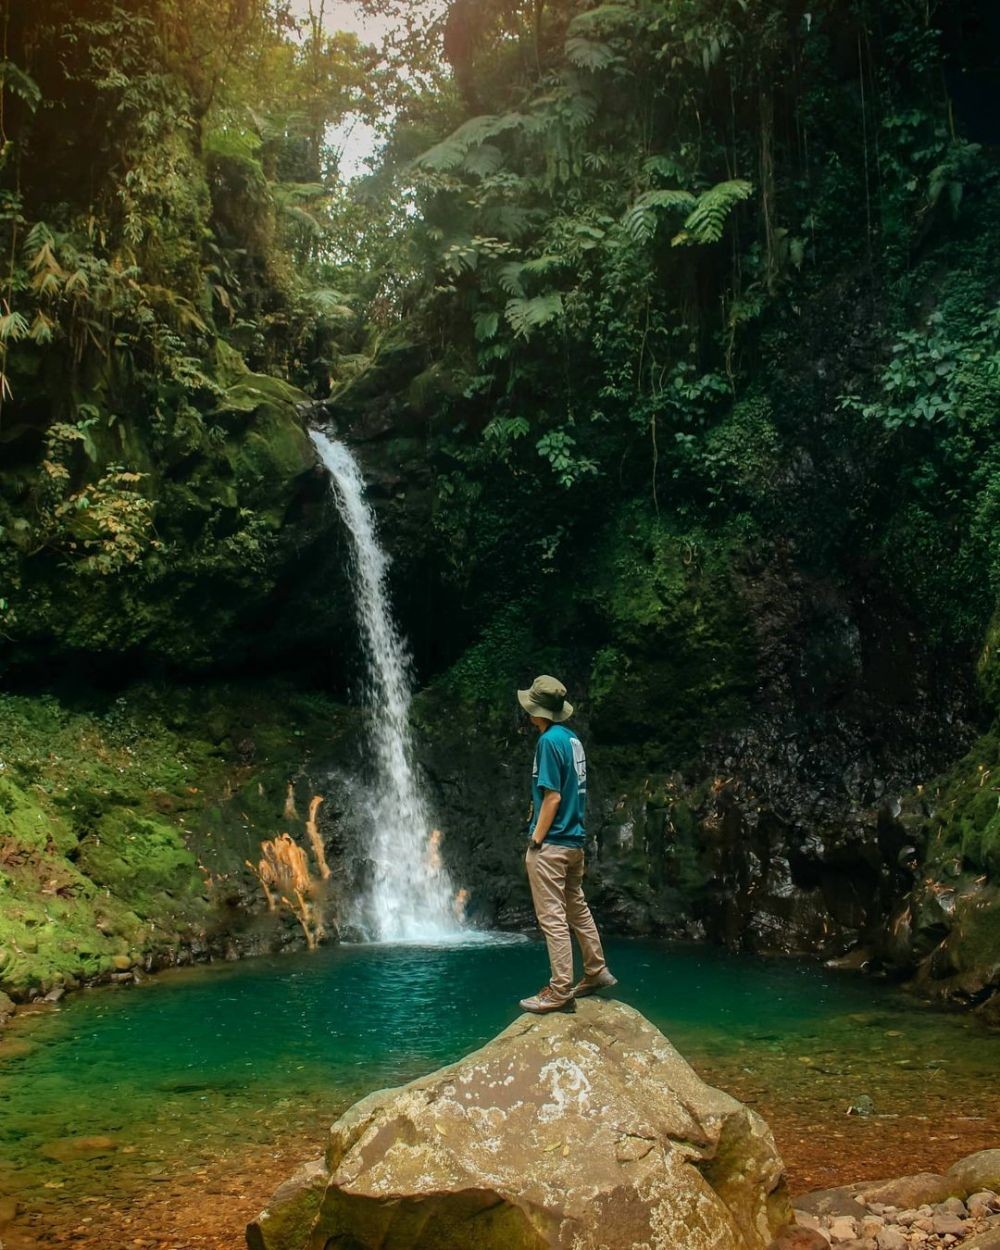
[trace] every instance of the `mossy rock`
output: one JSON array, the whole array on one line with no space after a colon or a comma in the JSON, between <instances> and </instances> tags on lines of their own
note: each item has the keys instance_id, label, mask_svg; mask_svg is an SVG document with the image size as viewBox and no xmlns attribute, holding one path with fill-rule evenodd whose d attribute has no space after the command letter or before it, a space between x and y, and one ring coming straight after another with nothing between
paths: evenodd
<instances>
[{"instance_id":1,"label":"mossy rock","mask_svg":"<svg viewBox=\"0 0 1000 1250\"><path fill-rule=\"evenodd\" d=\"M178 831L161 822L127 812L116 811L101 819L96 830L81 843L77 861L80 869L98 885L104 887L117 897L126 899L140 917L151 916L166 910L162 897L175 901L178 911L195 911L191 904L204 894L204 884L199 874L196 857L187 849Z\"/></svg>"},{"instance_id":2,"label":"mossy rock","mask_svg":"<svg viewBox=\"0 0 1000 1250\"><path fill-rule=\"evenodd\" d=\"M1000 609L994 615L988 627L984 643L977 662L976 671L978 686L984 701L995 711L1000 713Z\"/></svg>"},{"instance_id":3,"label":"mossy rock","mask_svg":"<svg viewBox=\"0 0 1000 1250\"><path fill-rule=\"evenodd\" d=\"M53 487L43 466L44 443L14 471L0 470L0 526L6 542L0 552L5 644L0 649L0 664L30 665L43 650L46 662L79 654L163 661L182 667L202 669L243 659L251 648L288 648L287 630L331 637L338 620L350 614L340 582L330 576L322 558L306 562L300 557L313 543L336 554L340 528L307 433L304 412L308 397L281 379L250 372L233 351L218 349L215 365L224 388L213 409L196 395L159 398L148 422L100 423L89 437L87 456L77 449L65 490L95 491L111 516L107 533L92 524L93 508L45 512ZM308 595L314 576L325 583L327 593L306 611L285 613L282 631L253 634L250 627L261 615L279 615L299 582ZM139 527L125 557L113 537L131 517ZM126 486L101 485L112 464L134 475ZM149 403L148 396L135 397L137 408Z\"/></svg>"},{"instance_id":4,"label":"mossy rock","mask_svg":"<svg viewBox=\"0 0 1000 1250\"><path fill-rule=\"evenodd\" d=\"M754 674L754 651L749 622L732 579L730 553L726 542L697 534L679 533L638 509L627 509L611 528L599 548L592 578L579 591L602 617L610 642L595 655L590 677L590 693L595 729L604 742L655 742L663 745L663 761L671 765L692 754L710 733L731 724L745 712Z\"/></svg>"},{"instance_id":5,"label":"mossy rock","mask_svg":"<svg viewBox=\"0 0 1000 1250\"><path fill-rule=\"evenodd\" d=\"M259 851L260 841L286 829L301 837L311 789L304 763L311 751L332 762L350 736L352 718L321 696L278 682L250 688L238 686L136 687L109 700L99 697L72 707L50 697L0 696L0 851L0 987L17 999L57 986L103 977L149 959L168 961L187 948L227 950L246 930L254 943L265 900L245 860ZM298 779L298 814L287 807L288 785Z\"/></svg>"},{"instance_id":6,"label":"mossy rock","mask_svg":"<svg viewBox=\"0 0 1000 1250\"><path fill-rule=\"evenodd\" d=\"M949 774L928 786L926 791L933 796L936 814L929 826L926 855L931 866L938 867L955 860L975 871L985 871L993 880L1000 879L1000 730L994 729L977 740L970 752L957 763Z\"/></svg>"}]
</instances>

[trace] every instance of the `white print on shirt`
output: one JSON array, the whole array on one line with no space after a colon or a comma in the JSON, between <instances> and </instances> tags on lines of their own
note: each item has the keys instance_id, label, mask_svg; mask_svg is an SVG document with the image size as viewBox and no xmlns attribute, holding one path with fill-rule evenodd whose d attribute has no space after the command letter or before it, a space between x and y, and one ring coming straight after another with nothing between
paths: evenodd
<instances>
[{"instance_id":1,"label":"white print on shirt","mask_svg":"<svg viewBox=\"0 0 1000 1250\"><path fill-rule=\"evenodd\" d=\"M574 737L571 741L574 767L577 775L579 789L582 794L587 792L587 769L585 753L583 746L579 739Z\"/></svg>"}]
</instances>

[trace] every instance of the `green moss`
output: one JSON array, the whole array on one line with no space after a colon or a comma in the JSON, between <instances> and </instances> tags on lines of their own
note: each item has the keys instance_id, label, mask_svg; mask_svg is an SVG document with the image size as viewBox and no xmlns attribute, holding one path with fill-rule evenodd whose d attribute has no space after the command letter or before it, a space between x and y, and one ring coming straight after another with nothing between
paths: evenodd
<instances>
[{"instance_id":1,"label":"green moss","mask_svg":"<svg viewBox=\"0 0 1000 1250\"><path fill-rule=\"evenodd\" d=\"M979 688L984 699L993 708L1000 712L1000 611L996 611L988 627L983 646L978 659L976 670Z\"/></svg>"},{"instance_id":2,"label":"green moss","mask_svg":"<svg viewBox=\"0 0 1000 1250\"><path fill-rule=\"evenodd\" d=\"M952 932L949 943L958 972L975 972L994 982L1000 978L1000 889L989 887L983 890L976 890L957 900Z\"/></svg>"},{"instance_id":3,"label":"green moss","mask_svg":"<svg viewBox=\"0 0 1000 1250\"><path fill-rule=\"evenodd\" d=\"M680 533L638 508L629 508L609 530L597 552L594 572L580 590L602 619L609 641L594 657L589 681L594 722L604 743L648 741L662 745L668 763L677 762L694 751L708 733L730 723L744 712L753 674L754 656L749 624L732 579L728 543L696 532Z\"/></svg>"},{"instance_id":4,"label":"green moss","mask_svg":"<svg viewBox=\"0 0 1000 1250\"><path fill-rule=\"evenodd\" d=\"M172 910L175 903L180 914L190 911L189 903L203 895L204 887L198 872L197 859L187 848L178 830L158 821L117 810L99 820L96 831L82 842L77 860L78 868L96 884L127 903L139 916L146 917Z\"/></svg>"},{"instance_id":5,"label":"green moss","mask_svg":"<svg viewBox=\"0 0 1000 1250\"><path fill-rule=\"evenodd\" d=\"M1000 730L995 729L979 739L969 753L948 773L927 788L932 798L935 814L929 829L927 857L931 865L942 866L957 862L974 871L985 872L994 879L1000 876Z\"/></svg>"},{"instance_id":6,"label":"green moss","mask_svg":"<svg viewBox=\"0 0 1000 1250\"><path fill-rule=\"evenodd\" d=\"M259 856L260 841L284 830L302 833L302 818L285 810L288 784L303 771L305 744L330 758L351 720L326 700L277 682L256 687L208 686L195 689L138 686L115 700L72 706L48 697L2 696L0 704L0 985L16 997L93 977L195 943L203 946L215 931L251 922L257 889L244 861Z\"/></svg>"},{"instance_id":7,"label":"green moss","mask_svg":"<svg viewBox=\"0 0 1000 1250\"><path fill-rule=\"evenodd\" d=\"M49 812L31 797L28 791L14 784L10 779L0 777L0 838L13 841L26 852L43 850L52 838L54 828Z\"/></svg>"},{"instance_id":8,"label":"green moss","mask_svg":"<svg viewBox=\"0 0 1000 1250\"><path fill-rule=\"evenodd\" d=\"M300 550L333 523L332 510L302 506L318 486L309 476L315 460L300 408L306 396L280 379L250 372L234 352L220 347L216 353L219 376L189 394L135 397L127 407L154 407L148 421L95 424L84 455L77 441L66 434L55 451L43 447L13 470L0 469L0 611L8 649L20 655L44 646L46 659L61 653L144 654L200 669L249 645L243 624L267 606ZM66 478L53 478L44 468L46 455L66 470ZM52 406L54 396L26 396L32 402ZM116 537L125 531L135 543L125 549ZM127 481L115 479L115 464L129 471ZM97 514L108 517L103 530L91 520ZM86 508L72 503L79 493L89 500ZM332 597L326 611L339 609Z\"/></svg>"},{"instance_id":9,"label":"green moss","mask_svg":"<svg viewBox=\"0 0 1000 1250\"><path fill-rule=\"evenodd\" d=\"M530 605L517 600L505 606L491 619L476 642L472 644L437 684L439 691L474 710L474 714L510 716L516 683L533 664L542 672L546 667L546 659L550 667L559 667L555 656L543 654L534 632Z\"/></svg>"}]
</instances>

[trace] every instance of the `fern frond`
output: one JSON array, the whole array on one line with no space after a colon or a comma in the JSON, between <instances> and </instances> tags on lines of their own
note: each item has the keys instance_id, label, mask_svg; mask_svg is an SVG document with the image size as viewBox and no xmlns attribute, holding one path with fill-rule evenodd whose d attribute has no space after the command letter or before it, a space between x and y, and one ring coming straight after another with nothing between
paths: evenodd
<instances>
[{"instance_id":1,"label":"fern frond","mask_svg":"<svg viewBox=\"0 0 1000 1250\"><path fill-rule=\"evenodd\" d=\"M310 236L317 239L323 237L323 229L319 222L306 210L291 203L287 203L281 206L281 213L287 219L303 227Z\"/></svg>"},{"instance_id":2,"label":"fern frond","mask_svg":"<svg viewBox=\"0 0 1000 1250\"><path fill-rule=\"evenodd\" d=\"M563 303L561 294L557 292L551 292L531 298L517 298L509 300L505 308L505 316L517 336L523 338L528 337L533 329L546 324L563 315Z\"/></svg>"},{"instance_id":3,"label":"fern frond","mask_svg":"<svg viewBox=\"0 0 1000 1250\"><path fill-rule=\"evenodd\" d=\"M52 231L44 221L38 221L33 224L25 237L22 250L25 259L29 259L39 253L43 247L47 247L51 250L55 244L55 238Z\"/></svg>"},{"instance_id":4,"label":"fern frond","mask_svg":"<svg viewBox=\"0 0 1000 1250\"><path fill-rule=\"evenodd\" d=\"M657 189L643 192L626 211L622 219L622 223L630 238L639 243L646 243L654 236L657 224L657 209L682 209L690 212L697 204L697 199L692 193L676 189Z\"/></svg>"},{"instance_id":5,"label":"fern frond","mask_svg":"<svg viewBox=\"0 0 1000 1250\"><path fill-rule=\"evenodd\" d=\"M567 28L569 37L586 37L618 27L634 25L639 18L639 14L629 5L617 3L607 3L581 13L574 17Z\"/></svg>"},{"instance_id":6,"label":"fern frond","mask_svg":"<svg viewBox=\"0 0 1000 1250\"><path fill-rule=\"evenodd\" d=\"M11 311L4 315L0 315L0 343L17 341L25 337L29 332L29 326L24 317L18 311Z\"/></svg>"},{"instance_id":7,"label":"fern frond","mask_svg":"<svg viewBox=\"0 0 1000 1250\"><path fill-rule=\"evenodd\" d=\"M544 275L566 264L566 258L551 254L546 254L527 261L521 266L522 272L533 275Z\"/></svg>"},{"instance_id":8,"label":"fern frond","mask_svg":"<svg viewBox=\"0 0 1000 1250\"><path fill-rule=\"evenodd\" d=\"M465 171L481 177L486 177L496 172L503 164L504 156L501 150L495 144L484 143L466 153L462 162L462 167Z\"/></svg>"},{"instance_id":9,"label":"fern frond","mask_svg":"<svg viewBox=\"0 0 1000 1250\"><path fill-rule=\"evenodd\" d=\"M248 165L263 173L263 169L257 157L263 142L259 135L252 130L240 127L225 126L207 131L203 139L203 152Z\"/></svg>"},{"instance_id":10,"label":"fern frond","mask_svg":"<svg viewBox=\"0 0 1000 1250\"><path fill-rule=\"evenodd\" d=\"M511 113L500 115L484 115L468 120L447 138L443 140L414 160L414 165L427 170L445 172L456 169L461 165L470 150L506 131L524 126L527 120L523 114Z\"/></svg>"},{"instance_id":11,"label":"fern frond","mask_svg":"<svg viewBox=\"0 0 1000 1250\"><path fill-rule=\"evenodd\" d=\"M718 242L722 237L728 217L735 205L748 199L752 193L752 184L745 180L735 179L720 183L699 195L695 206L685 221L683 230L673 240L673 245L688 244L705 244Z\"/></svg>"},{"instance_id":12,"label":"fern frond","mask_svg":"<svg viewBox=\"0 0 1000 1250\"><path fill-rule=\"evenodd\" d=\"M607 43L597 42L578 35L567 39L565 45L565 56L570 63L580 68L592 71L598 71L606 68L618 59L613 49Z\"/></svg>"},{"instance_id":13,"label":"fern frond","mask_svg":"<svg viewBox=\"0 0 1000 1250\"><path fill-rule=\"evenodd\" d=\"M329 288L319 288L307 292L304 297L304 301L317 315L328 318L341 319L353 316L353 311L348 302L350 297L339 291Z\"/></svg>"},{"instance_id":14,"label":"fern frond","mask_svg":"<svg viewBox=\"0 0 1000 1250\"><path fill-rule=\"evenodd\" d=\"M76 293L80 296L88 294L90 289L90 285L88 277L86 273L83 269L76 269L66 280L64 288L64 293L68 295Z\"/></svg>"},{"instance_id":15,"label":"fern frond","mask_svg":"<svg viewBox=\"0 0 1000 1250\"><path fill-rule=\"evenodd\" d=\"M47 344L52 341L55 322L39 310L28 332L30 338L40 344Z\"/></svg>"},{"instance_id":16,"label":"fern frond","mask_svg":"<svg viewBox=\"0 0 1000 1250\"><path fill-rule=\"evenodd\" d=\"M43 98L41 90L36 81L10 60L0 60L0 91L7 91L19 97L28 108L30 112L34 113Z\"/></svg>"},{"instance_id":17,"label":"fern frond","mask_svg":"<svg viewBox=\"0 0 1000 1250\"><path fill-rule=\"evenodd\" d=\"M660 177L674 181L685 179L685 171L677 161L671 157L662 155L655 155L647 158L643 164L643 171L647 178Z\"/></svg>"},{"instance_id":18,"label":"fern frond","mask_svg":"<svg viewBox=\"0 0 1000 1250\"><path fill-rule=\"evenodd\" d=\"M474 315L474 332L477 342L484 342L494 338L499 327L499 313L493 312L479 312Z\"/></svg>"},{"instance_id":19,"label":"fern frond","mask_svg":"<svg viewBox=\"0 0 1000 1250\"><path fill-rule=\"evenodd\" d=\"M466 156L466 147L452 136L435 145L416 159L413 164L420 168L436 172L447 172L458 168Z\"/></svg>"},{"instance_id":20,"label":"fern frond","mask_svg":"<svg viewBox=\"0 0 1000 1250\"><path fill-rule=\"evenodd\" d=\"M330 188L322 183L306 183L284 182L273 185L272 192L276 201L281 205L302 203L330 197Z\"/></svg>"},{"instance_id":21,"label":"fern frond","mask_svg":"<svg viewBox=\"0 0 1000 1250\"><path fill-rule=\"evenodd\" d=\"M521 239L531 228L539 214L537 209L532 209L513 204L484 208L482 219L483 226L495 236L514 241Z\"/></svg>"},{"instance_id":22,"label":"fern frond","mask_svg":"<svg viewBox=\"0 0 1000 1250\"><path fill-rule=\"evenodd\" d=\"M523 297L524 291L521 279L523 264L519 262L508 262L499 267L497 281L502 290L509 295L516 297Z\"/></svg>"},{"instance_id":23,"label":"fern frond","mask_svg":"<svg viewBox=\"0 0 1000 1250\"><path fill-rule=\"evenodd\" d=\"M31 289L40 297L53 296L59 293L61 289L60 275L65 276L61 270L57 271L47 268L35 274L31 281Z\"/></svg>"},{"instance_id":24,"label":"fern frond","mask_svg":"<svg viewBox=\"0 0 1000 1250\"><path fill-rule=\"evenodd\" d=\"M561 127L567 127L572 130L581 129L590 124L596 115L597 99L587 92L562 87L538 97L533 101L532 112L525 126L526 134L543 135Z\"/></svg>"}]
</instances>

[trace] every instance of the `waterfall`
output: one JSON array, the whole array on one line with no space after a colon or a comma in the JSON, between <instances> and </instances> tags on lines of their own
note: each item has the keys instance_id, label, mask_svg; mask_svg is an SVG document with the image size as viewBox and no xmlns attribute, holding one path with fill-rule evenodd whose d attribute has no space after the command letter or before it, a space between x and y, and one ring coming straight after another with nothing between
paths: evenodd
<instances>
[{"instance_id":1,"label":"waterfall","mask_svg":"<svg viewBox=\"0 0 1000 1250\"><path fill-rule=\"evenodd\" d=\"M374 516L364 497L364 482L357 463L347 447L318 431L310 435L329 474L336 506L353 542L351 569L357 618L367 666L363 696L371 712L372 766L366 806L369 843L363 850L374 865L373 877L364 897L358 900L356 922L369 939L383 941L438 941L458 937L462 931L453 900L455 891L439 856L440 833L434 830L415 775L410 725L411 683L409 655L390 613L386 587L387 559L377 539Z\"/></svg>"}]
</instances>

